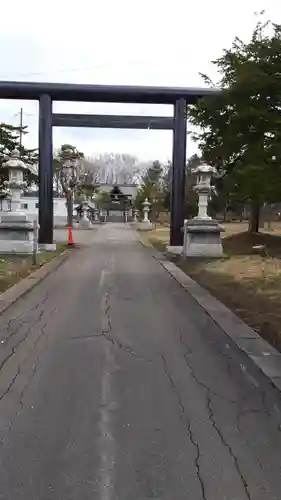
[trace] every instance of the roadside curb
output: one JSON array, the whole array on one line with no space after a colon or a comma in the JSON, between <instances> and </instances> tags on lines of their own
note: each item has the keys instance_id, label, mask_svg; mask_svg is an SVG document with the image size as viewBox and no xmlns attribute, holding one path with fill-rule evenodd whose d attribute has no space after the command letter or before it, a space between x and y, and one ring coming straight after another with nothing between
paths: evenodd
<instances>
[{"instance_id":1,"label":"roadside curb","mask_svg":"<svg viewBox=\"0 0 281 500\"><path fill-rule=\"evenodd\" d=\"M48 276L51 272L55 270L68 258L69 254L69 249L67 249L59 255L36 270L28 276L24 278L4 292L0 296L0 315L4 312L13 304L20 298L22 297Z\"/></svg>"},{"instance_id":2,"label":"roadside curb","mask_svg":"<svg viewBox=\"0 0 281 500\"><path fill-rule=\"evenodd\" d=\"M168 273L190 294L209 316L237 346L241 350L245 353L258 368L271 382L281 392L281 354L250 327L200 285L181 270L177 265L170 261L149 242L144 242L138 233L139 241L146 247L153 249L153 256Z\"/></svg>"}]
</instances>

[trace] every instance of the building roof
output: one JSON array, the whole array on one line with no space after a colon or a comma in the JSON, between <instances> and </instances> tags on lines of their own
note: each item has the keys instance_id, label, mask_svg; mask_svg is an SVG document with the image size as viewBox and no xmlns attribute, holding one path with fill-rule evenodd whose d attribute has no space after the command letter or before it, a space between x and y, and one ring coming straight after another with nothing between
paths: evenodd
<instances>
[{"instance_id":1,"label":"building roof","mask_svg":"<svg viewBox=\"0 0 281 500\"><path fill-rule=\"evenodd\" d=\"M27 198L39 198L39 191L38 189L36 190L31 190L23 191L21 195L22 197ZM66 197L57 194L57 192L53 191L53 198L59 199L63 199Z\"/></svg>"},{"instance_id":2,"label":"building roof","mask_svg":"<svg viewBox=\"0 0 281 500\"><path fill-rule=\"evenodd\" d=\"M109 193L115 188L119 188L120 192L125 195L129 196L133 199L135 199L138 189L138 184L100 184L97 186L101 188L99 189L104 192Z\"/></svg>"}]
</instances>

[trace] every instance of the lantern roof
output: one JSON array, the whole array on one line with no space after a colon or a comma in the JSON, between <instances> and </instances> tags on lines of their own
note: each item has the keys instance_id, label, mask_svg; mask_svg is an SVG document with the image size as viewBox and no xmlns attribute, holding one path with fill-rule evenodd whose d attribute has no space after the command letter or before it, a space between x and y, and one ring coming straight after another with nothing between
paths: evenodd
<instances>
[{"instance_id":1,"label":"lantern roof","mask_svg":"<svg viewBox=\"0 0 281 500\"><path fill-rule=\"evenodd\" d=\"M20 170L24 171L25 170L29 170L29 169L25 163L20 159L20 153L18 149L14 149L11 153L9 158L4 164L3 162L3 167L8 169L10 170L14 169L15 170Z\"/></svg>"},{"instance_id":2,"label":"lantern roof","mask_svg":"<svg viewBox=\"0 0 281 500\"><path fill-rule=\"evenodd\" d=\"M208 163L202 163L192 170L192 173L197 174L212 174L216 173L216 168L212 166L207 164Z\"/></svg>"}]
</instances>

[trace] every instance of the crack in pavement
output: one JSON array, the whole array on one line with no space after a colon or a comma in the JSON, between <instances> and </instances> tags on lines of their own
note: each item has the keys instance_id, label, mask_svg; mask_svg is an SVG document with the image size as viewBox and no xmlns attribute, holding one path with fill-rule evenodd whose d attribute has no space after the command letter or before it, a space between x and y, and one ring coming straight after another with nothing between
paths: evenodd
<instances>
[{"instance_id":1,"label":"crack in pavement","mask_svg":"<svg viewBox=\"0 0 281 500\"><path fill-rule=\"evenodd\" d=\"M35 324L31 325L23 339L15 346L13 347L12 352L3 362L1 365L0 370L3 369L4 365L12 356L16 354L17 349L27 338L32 328L38 324L41 320L43 316L45 311L44 310L42 315L41 312L39 317ZM32 352L34 352L38 344L42 337L46 332L46 328L48 325L48 320L40 329L40 333L37 338L32 347L28 352L25 358L21 362L22 365L27 361ZM12 387L21 372L20 365L19 363L16 373L7 389L0 395L0 401L6 396ZM48 315L52 315L57 309L56 306L51 312L50 310ZM25 389L28 384L26 384Z\"/></svg>"},{"instance_id":2,"label":"crack in pavement","mask_svg":"<svg viewBox=\"0 0 281 500\"><path fill-rule=\"evenodd\" d=\"M4 324L3 330L9 331L9 330L13 324L24 316L28 316L31 313L37 310L40 306L44 306L48 299L50 294L48 291L43 297L43 299L34 306L27 310L22 311L18 316L14 317L11 318L6 324L7 325ZM5 341L14 335L14 333L11 334L11 335L1 338ZM28 323L29 320L27 320L22 322L22 324L24 323ZM18 327L16 330L17 331Z\"/></svg>"},{"instance_id":3,"label":"crack in pavement","mask_svg":"<svg viewBox=\"0 0 281 500\"><path fill-rule=\"evenodd\" d=\"M239 432L243 437L248 445L250 449L253 449L252 440L249 439L247 433L244 433L241 428L241 421L245 416L250 415L255 415L261 414L264 409L265 408L261 409L245 408L247 409L242 409L237 413L236 420L236 426ZM257 456L255 454L255 460L263 472L265 468L263 464ZM278 428L278 423L277 423L275 428L275 421L273 425L274 429L280 432L280 423ZM272 419L272 418L271 414L267 413L265 409L265 413L266 413L268 418Z\"/></svg>"},{"instance_id":4,"label":"crack in pavement","mask_svg":"<svg viewBox=\"0 0 281 500\"><path fill-rule=\"evenodd\" d=\"M0 374L5 365L9 359L13 356L20 345L25 341L33 327L37 325L41 320L45 312L45 309L42 309L39 314L38 318L32 321L28 316L35 311L41 306L42 307L44 306L49 297L49 292L44 296L43 300L38 303L28 311L24 311L19 315L15 318L11 318L7 323L5 330L9 330L12 324L20 319L23 315L27 316L26 320L21 322L12 333L1 338L0 348L8 345L9 341L19 333L23 326L31 322L31 323L25 334L17 343L17 344L12 347L10 353L4 358L0 364Z\"/></svg>"},{"instance_id":5,"label":"crack in pavement","mask_svg":"<svg viewBox=\"0 0 281 500\"><path fill-rule=\"evenodd\" d=\"M190 350L185 352L184 357L189 368L191 375L193 379L199 386L203 388L206 398L206 406L208 414L209 419L212 425L216 432L219 437L222 444L228 451L231 457L234 464L236 470L243 486L247 499L251 500L251 497L248 484L244 476L240 467L238 459L234 453L232 448L230 444L226 440L222 432L218 426L215 419L214 413L212 407L212 396L218 396L210 387L205 384L199 379L195 373L194 369L190 362L188 357ZM180 342L184 345L186 345L181 336Z\"/></svg>"},{"instance_id":6,"label":"crack in pavement","mask_svg":"<svg viewBox=\"0 0 281 500\"><path fill-rule=\"evenodd\" d=\"M263 390L263 392L260 387L257 395L260 399L261 408L257 407L253 408L249 407L240 409L237 414L237 428L242 436L247 439L240 427L238 423L240 413L256 413L256 414L264 412L269 420L274 420L274 416L272 411L268 408L266 403L266 399L268 395L267 391ZM231 399L215 390L205 383L196 375L196 380L198 384L202 386L206 391L210 391L213 397L217 397L231 404L236 405L241 408L241 402L237 400ZM183 338L183 334L181 331L180 338L180 343L185 347L186 351L184 357L190 370L193 370L193 375L195 375L193 367L192 368L189 356L193 355L191 348L187 345ZM233 375L231 368L232 358L222 351L220 350L220 354L227 359L227 371L231 379ZM278 413L277 417L277 421L275 423L277 430L280 430L280 410L275 408L275 413ZM276 421L276 415L275 418Z\"/></svg>"},{"instance_id":7,"label":"crack in pavement","mask_svg":"<svg viewBox=\"0 0 281 500\"><path fill-rule=\"evenodd\" d=\"M190 358L192 351L188 345L184 342L182 332L179 341L185 346L186 350L184 357L190 371L191 375L198 385L200 385L206 392L207 396L207 406L209 417L223 444L227 446L233 459L238 467L239 471L239 475L245 490L246 494L249 493L249 489L244 477L240 473L240 467L238 461L234 455L233 451L218 428L215 420L214 413L212 409L212 397L218 397L224 400L228 403L237 405L236 422L236 428L249 447L252 450L252 444L247 435L241 430L241 419L248 414L266 414L268 420L274 420L273 424L280 432L280 414L279 409L275 407L275 411L278 415L275 419L272 413L267 406L266 402L267 392L259 390L258 396L260 399L260 403L261 407L254 407L241 408L241 402L228 399L228 398L214 390L202 381L195 373L193 366L191 365ZM266 469L258 457L254 454L254 458L261 470ZM232 360L227 354L220 351L221 354L228 359L228 367L230 367ZM228 372L231 378L233 376L232 371L229 369ZM248 498L250 498L250 494L248 494Z\"/></svg>"},{"instance_id":8,"label":"crack in pavement","mask_svg":"<svg viewBox=\"0 0 281 500\"><path fill-rule=\"evenodd\" d=\"M143 360L150 363L153 361L151 360L150 360L136 353L123 343L118 340L117 340L110 336L106 333L102 332L101 337L102 337L109 341L114 345L123 351L132 356L138 359Z\"/></svg>"},{"instance_id":9,"label":"crack in pavement","mask_svg":"<svg viewBox=\"0 0 281 500\"><path fill-rule=\"evenodd\" d=\"M221 393L215 390L205 383L196 375L195 378L197 383L208 392L209 390L213 397L214 396L219 398L225 401L230 404L237 405L239 406L241 403L236 399L232 399L228 398L225 394L221 394ZM185 360L190 370L195 376L195 373L190 361L190 356L193 354L191 349L186 343L183 338L183 333L181 332L179 341L184 347L186 349L184 355ZM222 356L227 359L227 371L230 377L233 378L233 374L230 366L233 361L231 357L221 351L219 351ZM268 409L267 410L263 400L261 400L261 405L265 412L270 417L271 415ZM262 395L266 397L265 391ZM259 410L257 407L255 410Z\"/></svg>"},{"instance_id":10,"label":"crack in pavement","mask_svg":"<svg viewBox=\"0 0 281 500\"><path fill-rule=\"evenodd\" d=\"M267 408L266 401L267 394L266 391L263 391L261 397L262 406L264 411L267 415L270 419L271 417L271 413L269 409Z\"/></svg>"},{"instance_id":11,"label":"crack in pavement","mask_svg":"<svg viewBox=\"0 0 281 500\"><path fill-rule=\"evenodd\" d=\"M19 340L17 344L11 348L11 353L1 362L0 367L0 372L4 365L13 354L20 345L22 343L25 341L31 329L39 323L43 317L46 311L45 305L50 296L49 291L43 297L41 301L31 308L22 312L17 316L9 320L1 329L8 332L12 325L17 321L23 316L27 318L19 323L16 328L8 335L1 337L0 344L0 348L8 345L10 340L18 334L24 325L31 323L26 333L23 338ZM40 307L42 307L38 317L34 319L29 316L36 311ZM57 310L56 306L53 310ZM52 315L53 309L51 313Z\"/></svg>"},{"instance_id":12,"label":"crack in pavement","mask_svg":"<svg viewBox=\"0 0 281 500\"><path fill-rule=\"evenodd\" d=\"M48 327L49 321L46 321L42 327L40 329L40 334L36 340L34 344L32 349L29 352L27 356L24 360L23 362L26 362L31 354L36 351L36 348L40 341L44 336L48 336L48 332L47 334L46 329ZM36 357L36 361L33 367L33 369L31 375L28 380L21 393L19 403L23 406L24 404L22 400L25 392L35 375L40 359L39 355L37 353ZM58 310L55 306L50 312L50 316L51 316Z\"/></svg>"},{"instance_id":13,"label":"crack in pavement","mask_svg":"<svg viewBox=\"0 0 281 500\"><path fill-rule=\"evenodd\" d=\"M31 323L25 334L17 343L18 344L14 345L11 349L11 352L4 358L0 365L0 374L8 360L15 354L20 345L24 343L33 328L37 326L37 324L39 324L43 317L46 311L43 309L41 310L38 317L32 324ZM17 333L19 332L22 327L22 324L20 324L17 329L13 334L13 337ZM27 320L24 324L28 323L28 321Z\"/></svg>"},{"instance_id":14,"label":"crack in pavement","mask_svg":"<svg viewBox=\"0 0 281 500\"><path fill-rule=\"evenodd\" d=\"M188 419L183 402L171 375L168 369L168 366L165 358L162 354L161 357L164 367L164 372L169 381L171 387L173 391L176 396L180 410L180 418L186 428L187 428L189 439L194 448L196 453L195 457L195 461L196 475L200 486L202 498L203 500L207 500L206 491L204 481L202 477L200 466L200 459L201 453L199 445L194 436L190 419Z\"/></svg>"},{"instance_id":15,"label":"crack in pavement","mask_svg":"<svg viewBox=\"0 0 281 500\"><path fill-rule=\"evenodd\" d=\"M10 383L3 393L0 396L0 403L4 398L8 393L9 393L17 378L20 373L20 365L18 365L17 368L17 370Z\"/></svg>"},{"instance_id":16,"label":"crack in pavement","mask_svg":"<svg viewBox=\"0 0 281 500\"><path fill-rule=\"evenodd\" d=\"M93 335L93 337L100 337L105 339L124 352L138 359L151 363L153 361L148 359L143 356L136 353L130 348L120 341L114 338L108 334L112 333L112 324L110 314L109 294L105 293L103 299L104 297L104 307L102 311L107 321L107 328L102 327L101 334Z\"/></svg>"},{"instance_id":17,"label":"crack in pavement","mask_svg":"<svg viewBox=\"0 0 281 500\"><path fill-rule=\"evenodd\" d=\"M205 389L211 392L213 396L215 396L221 399L226 401L231 404L238 404L238 400L228 398L227 396L218 392L211 388L196 376L196 382L200 385ZM181 331L180 338L180 342L184 347L186 350L184 354L184 357L190 370L193 370L189 361L190 360L186 358L193 355L192 351L188 345L187 345L183 339L183 334Z\"/></svg>"},{"instance_id":18,"label":"crack in pavement","mask_svg":"<svg viewBox=\"0 0 281 500\"><path fill-rule=\"evenodd\" d=\"M26 390L32 381L34 377L37 370L38 365L40 362L40 358L38 354L36 356L36 360L33 366L32 372L22 390L16 403L20 405L24 409L24 403L23 399ZM22 361L22 365L27 362L29 358L36 350L36 348L43 336L47 335L46 330L49 322L47 320L40 329L40 333L33 346L28 352L26 357ZM18 409L14 414L8 424L8 430L1 436L0 441L0 445L3 446L4 441L12 430L13 424L16 417L21 413ZM10 384L5 391L0 397L0 402L5 398L12 388L21 372L21 365L19 364L16 372ZM51 317L57 310L57 306L49 312Z\"/></svg>"}]
</instances>

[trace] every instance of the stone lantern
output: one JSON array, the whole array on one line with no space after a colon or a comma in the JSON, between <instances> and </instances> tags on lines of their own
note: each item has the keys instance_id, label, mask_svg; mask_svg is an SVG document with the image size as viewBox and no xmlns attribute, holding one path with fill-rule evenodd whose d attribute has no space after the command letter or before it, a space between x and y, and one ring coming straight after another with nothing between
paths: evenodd
<instances>
[{"instance_id":1,"label":"stone lantern","mask_svg":"<svg viewBox=\"0 0 281 500\"><path fill-rule=\"evenodd\" d=\"M24 172L29 170L25 163L20 159L20 155L19 151L15 149L11 154L9 159L3 164L3 168L8 172L8 179L5 183L10 193L11 197L11 212L19 211L21 206L21 192L24 187L26 187L26 182L24 182Z\"/></svg>"},{"instance_id":2,"label":"stone lantern","mask_svg":"<svg viewBox=\"0 0 281 500\"><path fill-rule=\"evenodd\" d=\"M145 198L145 199L143 203L143 215L144 213L143 222L146 223L150 223L148 216L150 207L150 202L149 204L148 198Z\"/></svg>"},{"instance_id":3,"label":"stone lantern","mask_svg":"<svg viewBox=\"0 0 281 500\"><path fill-rule=\"evenodd\" d=\"M87 214L88 214L89 204L86 200L85 194L83 198L83 200L81 204L81 217L79 223L79 227L83 229L90 229L92 226L91 222Z\"/></svg>"},{"instance_id":4,"label":"stone lantern","mask_svg":"<svg viewBox=\"0 0 281 500\"><path fill-rule=\"evenodd\" d=\"M211 184L211 180L213 175L217 170L213 167L204 163L191 171L197 176L197 181L194 190L198 195L198 211L197 216L192 219L188 219L184 221L184 234L183 253L184 257L190 257L194 256L198 257L202 256L207 257L219 257L223 255L223 250L221 240L221 234L224 230L222 226L218 222L208 215L208 204L214 188Z\"/></svg>"},{"instance_id":5,"label":"stone lantern","mask_svg":"<svg viewBox=\"0 0 281 500\"><path fill-rule=\"evenodd\" d=\"M137 228L141 231L144 230L144 231L148 230L152 230L153 226L148 217L150 206L151 205L147 198L146 197L143 203L143 219L140 223L139 221Z\"/></svg>"},{"instance_id":6,"label":"stone lantern","mask_svg":"<svg viewBox=\"0 0 281 500\"><path fill-rule=\"evenodd\" d=\"M34 230L34 226L33 222L29 220L27 214L20 211L21 201L21 190L27 185L24 181L24 172L29 170L20 158L19 151L14 150L11 154L10 158L4 163L2 168L8 172L8 181L6 181L6 185L9 190L11 201L11 211L2 214L0 226L0 253L16 253L20 254L25 253L31 254L38 252L37 238L37 234Z\"/></svg>"},{"instance_id":7,"label":"stone lantern","mask_svg":"<svg viewBox=\"0 0 281 500\"><path fill-rule=\"evenodd\" d=\"M194 187L194 191L198 194L198 213L195 219L208 220L213 219L208 215L207 211L208 207L208 203L214 188L211 184L211 179L216 170L215 168L204 163L195 168L191 172L197 176L197 181Z\"/></svg>"}]
</instances>

